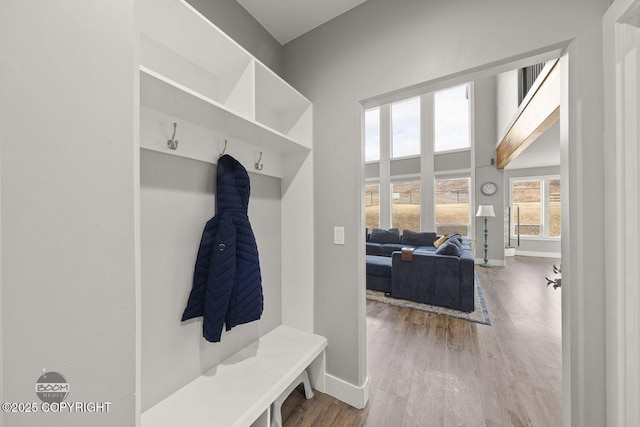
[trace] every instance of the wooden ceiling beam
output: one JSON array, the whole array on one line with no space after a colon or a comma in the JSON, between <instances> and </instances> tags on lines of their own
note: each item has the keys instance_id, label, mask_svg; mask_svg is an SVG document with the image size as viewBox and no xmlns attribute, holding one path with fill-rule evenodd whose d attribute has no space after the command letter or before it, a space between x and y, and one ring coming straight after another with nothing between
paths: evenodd
<instances>
[{"instance_id":1,"label":"wooden ceiling beam","mask_svg":"<svg viewBox=\"0 0 640 427\"><path fill-rule=\"evenodd\" d=\"M506 166L555 123L559 119L560 103L560 70L559 61L556 61L538 86L532 88L520 107L519 113L497 148L497 168L502 169Z\"/></svg>"}]
</instances>

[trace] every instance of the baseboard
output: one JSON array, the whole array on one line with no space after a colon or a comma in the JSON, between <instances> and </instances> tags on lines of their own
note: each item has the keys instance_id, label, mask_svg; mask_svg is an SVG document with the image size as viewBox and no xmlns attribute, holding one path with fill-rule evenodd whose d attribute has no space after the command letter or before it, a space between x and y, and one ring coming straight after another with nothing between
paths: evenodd
<instances>
[{"instance_id":1,"label":"baseboard","mask_svg":"<svg viewBox=\"0 0 640 427\"><path fill-rule=\"evenodd\" d=\"M334 376L329 374L325 374L325 393L357 409L362 409L366 406L369 396L369 377L366 378L365 383L361 386L356 386Z\"/></svg>"},{"instance_id":2,"label":"baseboard","mask_svg":"<svg viewBox=\"0 0 640 427\"><path fill-rule=\"evenodd\" d=\"M521 256L537 257L552 258L561 258L561 253L545 252L521 251L516 249L516 255Z\"/></svg>"}]
</instances>

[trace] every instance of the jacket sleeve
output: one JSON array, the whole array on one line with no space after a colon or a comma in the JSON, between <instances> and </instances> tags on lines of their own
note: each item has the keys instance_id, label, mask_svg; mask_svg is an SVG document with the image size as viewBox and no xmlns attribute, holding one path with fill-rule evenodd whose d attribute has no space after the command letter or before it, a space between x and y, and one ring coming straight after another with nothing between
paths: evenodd
<instances>
[{"instance_id":1,"label":"jacket sleeve","mask_svg":"<svg viewBox=\"0 0 640 427\"><path fill-rule=\"evenodd\" d=\"M228 314L232 294L235 283L236 265L236 229L230 214L224 214L221 219L213 248L205 289L203 324L203 335L209 342L220 342L222 330Z\"/></svg>"},{"instance_id":2,"label":"jacket sleeve","mask_svg":"<svg viewBox=\"0 0 640 427\"><path fill-rule=\"evenodd\" d=\"M193 318L203 316L204 312L205 289L210 267L212 254L219 223L218 218L214 217L206 223L203 232L196 259L192 287L188 301L181 320L184 321Z\"/></svg>"}]
</instances>

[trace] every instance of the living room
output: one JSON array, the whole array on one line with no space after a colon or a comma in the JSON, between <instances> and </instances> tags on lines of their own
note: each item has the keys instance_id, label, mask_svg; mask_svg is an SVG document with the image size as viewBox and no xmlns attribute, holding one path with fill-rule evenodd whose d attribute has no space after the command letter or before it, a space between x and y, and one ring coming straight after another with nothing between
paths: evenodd
<instances>
[{"instance_id":1,"label":"living room","mask_svg":"<svg viewBox=\"0 0 640 427\"><path fill-rule=\"evenodd\" d=\"M325 391L353 407L365 407L372 388L368 370L365 253L365 182L369 175L365 164L364 119L366 111L471 82L470 97L484 100L496 96L497 74L558 57L561 69L560 120L561 240L551 222L522 221L505 239L504 213L520 188L539 188L541 220L558 198L552 194L558 169L522 173L502 172L492 164L499 127L495 108L476 108L472 116L473 146L443 167L443 179L469 178L469 213L468 224L477 262L483 258L484 218L475 216L479 205L492 205L495 217L488 215L488 262L509 267L504 248L552 256L561 252L563 286L557 291L542 286L545 293L562 296L562 423L567 426L638 425L638 384L637 270L637 90L638 0L544 0L533 5L500 0L490 3L430 2L369 0L295 37L277 40L240 4L250 2L194 0L190 3L224 32L223 40L241 53L245 68L232 70L248 90L231 94L243 111L268 123L280 99L261 92L258 104L243 101L268 79L267 88L293 86L290 105L303 98L304 132L312 133L313 149L301 143L305 156L274 159L259 150L250 151L245 163L255 168L255 221L268 249L262 250L267 281L301 284L270 289L268 325L303 318L304 327L327 338ZM141 271L140 208L156 222L142 221L145 248L162 249L166 245L150 226L184 236L173 214L190 215L192 197L210 210L212 168L183 158L144 153L155 174L144 190L141 204L140 80L156 78L140 68L140 18L139 1L33 3L11 0L1 17L2 87L2 310L1 395L5 401L32 398L34 373L61 365L83 397L119 401L112 412L95 422L101 425L135 425L140 420L141 322L160 334L143 334L162 348L166 329L142 315ZM422 151L407 175L380 170L379 180L420 177L420 230L436 230L435 196L436 162ZM182 287L144 288L144 316L167 313L151 308L156 297L164 302L182 300ZM172 365L199 371L216 349L185 339L196 351ZM155 138L166 146L167 139L188 146L185 127L166 120ZM96 419L56 413L69 425L88 425ZM494 312L525 307L526 299L494 306ZM387 219L380 202L380 228L392 228L391 202ZM20 426L30 422L14 414L3 414L3 420ZM215 53L202 59L229 65L226 56ZM302 21L284 10L282 27ZM208 155L223 153L222 140L216 140ZM161 379L150 363L144 379ZM484 194L481 185L495 183L497 192ZM485 282L500 269L483 268ZM175 357L180 346L173 345L163 353ZM178 330L183 326L173 317L165 322ZM432 180L424 186L422 170L430 171ZM153 265L174 265L175 259L169 257ZM399 191L379 192L391 201ZM294 138L277 135L286 147ZM536 230L544 239L527 239ZM168 24L166 31L184 32ZM230 153L240 146L231 140Z\"/></svg>"}]
</instances>

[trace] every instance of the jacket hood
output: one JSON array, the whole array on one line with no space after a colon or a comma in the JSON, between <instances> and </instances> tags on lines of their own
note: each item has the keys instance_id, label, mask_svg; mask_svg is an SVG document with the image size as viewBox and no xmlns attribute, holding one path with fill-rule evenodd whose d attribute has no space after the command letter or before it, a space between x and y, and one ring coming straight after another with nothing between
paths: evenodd
<instances>
[{"instance_id":1,"label":"jacket hood","mask_svg":"<svg viewBox=\"0 0 640 427\"><path fill-rule=\"evenodd\" d=\"M224 155L218 160L217 169L217 182L216 187L217 191L216 198L216 213L232 210L240 210L247 213L250 194L250 181L248 173L241 163L229 155Z\"/></svg>"}]
</instances>

